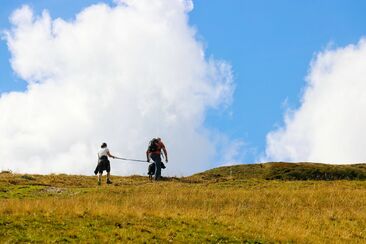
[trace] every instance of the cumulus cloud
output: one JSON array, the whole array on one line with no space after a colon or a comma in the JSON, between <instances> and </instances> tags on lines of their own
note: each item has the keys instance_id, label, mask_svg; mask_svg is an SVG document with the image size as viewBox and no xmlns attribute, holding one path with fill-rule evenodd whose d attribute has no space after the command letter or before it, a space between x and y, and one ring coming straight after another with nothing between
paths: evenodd
<instances>
[{"instance_id":1,"label":"cumulus cloud","mask_svg":"<svg viewBox=\"0 0 366 244\"><path fill-rule=\"evenodd\" d=\"M223 141L222 153L221 153L223 156L220 162L220 166L229 166L234 165L243 164L245 155L246 153L250 152L250 151L244 141L239 139L233 140L232 140L228 138L224 138L220 139L221 144ZM244 148L247 150L243 151L243 149Z\"/></svg>"},{"instance_id":2,"label":"cumulus cloud","mask_svg":"<svg viewBox=\"0 0 366 244\"><path fill-rule=\"evenodd\" d=\"M365 94L366 86L366 40L362 39L358 44L335 49L330 49L318 54L311 65L309 74L307 78L307 85L302 98L300 107L296 110L286 113L283 127L271 132L267 136L267 143L266 154L267 160L278 161L308 161L328 163L353 163L366 161L366 153L364 139L366 135L366 98Z\"/></svg>"},{"instance_id":3,"label":"cumulus cloud","mask_svg":"<svg viewBox=\"0 0 366 244\"><path fill-rule=\"evenodd\" d=\"M216 108L230 104L233 90L231 67L225 62L205 57L202 45L195 37L195 29L188 25L188 13L193 7L192 1L184 0L137 0L116 1L116 6L101 4L89 6L75 16L75 20L52 19L46 10L39 16L35 16L31 8L24 6L15 11L10 18L12 26L4 35L12 56L11 65L17 75L29 83L25 92L13 92L0 94L0 147L1 169L11 169L18 172L43 173L71 173L90 174L96 164L96 154L102 142L107 142L112 153L124 157L144 159L148 140L159 135L166 143L170 156L169 168L163 173L173 175L185 175L208 168L216 156L216 145L210 139L210 131L204 128L205 111L209 108ZM112 161L113 174L146 174L146 164Z\"/></svg>"}]
</instances>

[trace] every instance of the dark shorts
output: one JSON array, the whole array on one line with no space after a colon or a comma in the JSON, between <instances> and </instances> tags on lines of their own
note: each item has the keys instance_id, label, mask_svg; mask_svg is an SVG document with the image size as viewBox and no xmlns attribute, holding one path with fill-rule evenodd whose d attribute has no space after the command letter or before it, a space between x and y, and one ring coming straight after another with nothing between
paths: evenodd
<instances>
[{"instance_id":1,"label":"dark shorts","mask_svg":"<svg viewBox=\"0 0 366 244\"><path fill-rule=\"evenodd\" d=\"M162 162L160 154L158 154L152 153L150 156L152 160L156 163L161 163Z\"/></svg>"},{"instance_id":2,"label":"dark shorts","mask_svg":"<svg viewBox=\"0 0 366 244\"><path fill-rule=\"evenodd\" d=\"M99 160L98 164L94 172L95 174L99 173L103 173L103 171L107 171L105 172L110 173L111 168L110 167L110 162L107 157L103 156L99 159Z\"/></svg>"},{"instance_id":3,"label":"dark shorts","mask_svg":"<svg viewBox=\"0 0 366 244\"><path fill-rule=\"evenodd\" d=\"M150 156L152 160L156 163L157 162L159 162L162 169L165 169L166 167L164 163L163 163L160 155L158 154L151 154L151 156Z\"/></svg>"},{"instance_id":4,"label":"dark shorts","mask_svg":"<svg viewBox=\"0 0 366 244\"><path fill-rule=\"evenodd\" d=\"M150 156L151 158L154 162L150 164L149 163L148 170L148 175L154 175L156 170L155 167L156 169L156 163L158 163L159 164L161 169L165 169L166 167L162 161L161 158L160 154L151 154Z\"/></svg>"}]
</instances>

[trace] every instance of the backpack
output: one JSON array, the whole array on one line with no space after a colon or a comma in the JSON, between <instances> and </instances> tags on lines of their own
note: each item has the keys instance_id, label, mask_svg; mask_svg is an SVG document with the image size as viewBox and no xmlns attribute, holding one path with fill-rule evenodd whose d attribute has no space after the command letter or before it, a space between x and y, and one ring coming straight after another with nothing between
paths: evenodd
<instances>
[{"instance_id":1,"label":"backpack","mask_svg":"<svg viewBox=\"0 0 366 244\"><path fill-rule=\"evenodd\" d=\"M155 174L155 163L151 163L150 165L149 163L148 170L148 175L151 176Z\"/></svg>"},{"instance_id":2,"label":"backpack","mask_svg":"<svg viewBox=\"0 0 366 244\"><path fill-rule=\"evenodd\" d=\"M158 150L158 146L155 144L159 141L157 139L153 138L149 143L148 150L149 152L153 152Z\"/></svg>"},{"instance_id":3,"label":"backpack","mask_svg":"<svg viewBox=\"0 0 366 244\"><path fill-rule=\"evenodd\" d=\"M155 174L155 169L156 165L154 161L153 163L150 163L148 167L148 173L146 173L150 176L156 175ZM161 162L161 169L165 169L167 167L164 165L165 164Z\"/></svg>"}]
</instances>

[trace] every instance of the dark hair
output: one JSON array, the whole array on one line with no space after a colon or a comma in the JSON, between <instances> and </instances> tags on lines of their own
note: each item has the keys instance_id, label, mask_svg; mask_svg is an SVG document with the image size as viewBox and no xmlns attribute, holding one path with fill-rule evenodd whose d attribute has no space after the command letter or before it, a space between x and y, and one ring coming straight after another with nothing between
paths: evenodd
<instances>
[{"instance_id":1,"label":"dark hair","mask_svg":"<svg viewBox=\"0 0 366 244\"><path fill-rule=\"evenodd\" d=\"M104 141L101 146L101 148L103 148L107 147L107 145Z\"/></svg>"}]
</instances>

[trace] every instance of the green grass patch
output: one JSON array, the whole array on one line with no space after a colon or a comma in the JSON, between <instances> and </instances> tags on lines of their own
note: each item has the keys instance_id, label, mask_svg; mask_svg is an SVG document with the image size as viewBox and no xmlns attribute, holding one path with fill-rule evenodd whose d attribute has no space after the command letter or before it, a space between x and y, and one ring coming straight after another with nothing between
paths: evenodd
<instances>
[{"instance_id":1,"label":"green grass patch","mask_svg":"<svg viewBox=\"0 0 366 244\"><path fill-rule=\"evenodd\" d=\"M0 237L3 242L83 242L87 240L93 240L93 242L103 242L166 243L170 242L187 243L246 243L262 243L258 240L252 240L238 229L234 229L227 225L219 222L213 219L206 220L177 218L162 218L151 216L135 217L131 216L119 218L85 215L81 217L72 216L32 215L30 216L22 216L16 219L9 217L4 217L0 219Z\"/></svg>"},{"instance_id":2,"label":"green grass patch","mask_svg":"<svg viewBox=\"0 0 366 244\"><path fill-rule=\"evenodd\" d=\"M29 198L33 198L38 197L44 188L43 186L22 185L21 185L13 185L9 186L0 186L0 199L11 199L18 198L16 199Z\"/></svg>"}]
</instances>

